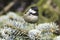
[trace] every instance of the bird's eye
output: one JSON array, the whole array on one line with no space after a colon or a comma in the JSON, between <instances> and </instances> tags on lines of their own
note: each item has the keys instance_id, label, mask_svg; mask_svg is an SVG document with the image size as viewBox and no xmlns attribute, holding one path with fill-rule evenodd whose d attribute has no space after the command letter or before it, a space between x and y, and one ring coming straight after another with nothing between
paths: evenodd
<instances>
[{"instance_id":1,"label":"bird's eye","mask_svg":"<svg viewBox=\"0 0 60 40\"><path fill-rule=\"evenodd\" d=\"M30 11L29 15L32 14Z\"/></svg>"},{"instance_id":2,"label":"bird's eye","mask_svg":"<svg viewBox=\"0 0 60 40\"><path fill-rule=\"evenodd\" d=\"M30 12L30 14L34 14L32 13Z\"/></svg>"}]
</instances>

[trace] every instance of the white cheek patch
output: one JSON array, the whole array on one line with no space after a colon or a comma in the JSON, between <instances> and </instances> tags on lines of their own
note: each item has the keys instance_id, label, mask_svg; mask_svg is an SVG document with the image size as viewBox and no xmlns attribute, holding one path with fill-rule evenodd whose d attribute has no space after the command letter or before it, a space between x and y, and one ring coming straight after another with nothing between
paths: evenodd
<instances>
[{"instance_id":1,"label":"white cheek patch","mask_svg":"<svg viewBox=\"0 0 60 40\"><path fill-rule=\"evenodd\" d=\"M36 11L35 11L31 9L30 8L29 12L36 13Z\"/></svg>"}]
</instances>

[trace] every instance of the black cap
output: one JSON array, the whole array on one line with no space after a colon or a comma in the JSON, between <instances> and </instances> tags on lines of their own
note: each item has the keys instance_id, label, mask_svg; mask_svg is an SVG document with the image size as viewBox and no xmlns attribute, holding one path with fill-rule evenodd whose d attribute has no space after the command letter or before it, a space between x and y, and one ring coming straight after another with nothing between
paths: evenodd
<instances>
[{"instance_id":1,"label":"black cap","mask_svg":"<svg viewBox=\"0 0 60 40\"><path fill-rule=\"evenodd\" d=\"M38 8L39 7L35 6L30 8L35 11L37 12L35 13L29 13L36 16L40 15L38 13Z\"/></svg>"},{"instance_id":2,"label":"black cap","mask_svg":"<svg viewBox=\"0 0 60 40\"><path fill-rule=\"evenodd\" d=\"M32 7L31 6L32 10L38 11L38 7L36 6Z\"/></svg>"}]
</instances>

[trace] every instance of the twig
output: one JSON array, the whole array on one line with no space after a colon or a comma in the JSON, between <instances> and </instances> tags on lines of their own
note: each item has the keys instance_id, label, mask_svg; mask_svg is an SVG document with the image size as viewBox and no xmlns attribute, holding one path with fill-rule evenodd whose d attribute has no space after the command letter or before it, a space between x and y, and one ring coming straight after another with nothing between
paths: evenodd
<instances>
[{"instance_id":1,"label":"twig","mask_svg":"<svg viewBox=\"0 0 60 40\"><path fill-rule=\"evenodd\" d=\"M11 2L6 6L4 7L2 11L0 11L0 15L4 14L5 13L15 4L17 0L15 0Z\"/></svg>"}]
</instances>

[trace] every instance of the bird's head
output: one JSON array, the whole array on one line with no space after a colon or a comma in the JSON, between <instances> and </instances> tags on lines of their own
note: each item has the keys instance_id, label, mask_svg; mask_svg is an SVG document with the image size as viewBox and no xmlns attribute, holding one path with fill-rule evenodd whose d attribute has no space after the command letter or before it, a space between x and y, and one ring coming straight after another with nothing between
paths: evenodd
<instances>
[{"instance_id":1,"label":"bird's head","mask_svg":"<svg viewBox=\"0 0 60 40\"><path fill-rule=\"evenodd\" d=\"M38 16L38 7L34 6L35 7L31 7L28 12L30 14Z\"/></svg>"}]
</instances>

